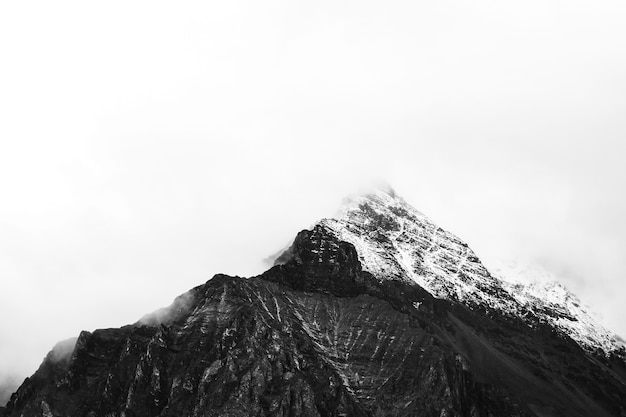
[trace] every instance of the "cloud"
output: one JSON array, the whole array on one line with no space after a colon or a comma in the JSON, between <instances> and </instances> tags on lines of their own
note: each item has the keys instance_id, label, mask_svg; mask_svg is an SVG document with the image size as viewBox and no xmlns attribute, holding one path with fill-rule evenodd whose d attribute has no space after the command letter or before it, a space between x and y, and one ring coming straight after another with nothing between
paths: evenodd
<instances>
[{"instance_id":1,"label":"cloud","mask_svg":"<svg viewBox=\"0 0 626 417\"><path fill-rule=\"evenodd\" d=\"M177 297L171 305L167 307L159 309L142 317L136 324L140 326L144 325L149 326L157 326L161 324L167 324L171 321L176 319L180 313L188 312L193 303L197 301L197 289L195 288Z\"/></svg>"},{"instance_id":2,"label":"cloud","mask_svg":"<svg viewBox=\"0 0 626 417\"><path fill-rule=\"evenodd\" d=\"M170 303L173 298L220 272L248 277L264 271L264 260L320 218L332 216L342 198L376 178L385 178L409 203L469 243L481 258L528 258L562 271L575 271L582 299L601 311L610 327L625 335L623 301L626 243L624 146L626 102L626 56L614 52L626 49L626 7L619 1L553 3L534 0L518 3L442 1L436 4L398 1L381 9L376 2L257 3L190 3L176 7L139 1L133 5L41 2L34 8L7 2L0 4L0 53L9 64L0 67L0 138L0 192L0 317L19 317L0 322L0 375L30 375L56 341L96 328L121 326Z\"/></svg>"},{"instance_id":3,"label":"cloud","mask_svg":"<svg viewBox=\"0 0 626 417\"><path fill-rule=\"evenodd\" d=\"M0 378L0 406L4 406L9 401L10 397L17 389L21 383L21 379L19 377L12 375L2 375Z\"/></svg>"},{"instance_id":4,"label":"cloud","mask_svg":"<svg viewBox=\"0 0 626 417\"><path fill-rule=\"evenodd\" d=\"M54 346L47 356L46 359L54 363L68 363L72 355L78 338L75 337L61 341L54 345Z\"/></svg>"}]
</instances>

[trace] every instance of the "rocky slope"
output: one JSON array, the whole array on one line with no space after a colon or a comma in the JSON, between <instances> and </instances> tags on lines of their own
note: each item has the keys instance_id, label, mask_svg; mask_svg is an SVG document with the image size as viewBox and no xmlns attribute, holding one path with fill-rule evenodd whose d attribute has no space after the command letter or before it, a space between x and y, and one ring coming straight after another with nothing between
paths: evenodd
<instances>
[{"instance_id":1,"label":"rocky slope","mask_svg":"<svg viewBox=\"0 0 626 417\"><path fill-rule=\"evenodd\" d=\"M54 349L33 376L25 381L8 404L5 416L490 416L626 416L626 365L620 357L594 354L528 308L491 276L464 243L434 225L392 193L382 191L354 202L340 219L327 219L299 233L291 247L277 259L276 265L261 275L249 279L219 275L177 298L170 307L157 311L126 327L81 333L72 350Z\"/></svg>"},{"instance_id":2,"label":"rocky slope","mask_svg":"<svg viewBox=\"0 0 626 417\"><path fill-rule=\"evenodd\" d=\"M578 297L571 292L561 283L554 281L545 282L535 281L526 283L504 281L503 286L520 304L529 310L541 320L549 324L578 342L582 347L599 355L626 357L626 348L616 335L606 329L596 320L591 312L582 303Z\"/></svg>"},{"instance_id":3,"label":"rocky slope","mask_svg":"<svg viewBox=\"0 0 626 417\"><path fill-rule=\"evenodd\" d=\"M337 219L323 219L320 224L328 228L340 239L351 243L356 247L365 270L369 271L380 280L390 279L411 280L427 290L436 297L461 302L470 307L485 310L495 309L502 314L526 318L527 323L532 326L538 321L547 322L574 339L585 349L606 355L626 357L626 351L615 335L602 327L581 305L580 301L560 284L554 282L525 284L508 281L516 275L510 268L493 275L482 264L474 252L457 237L433 224L427 217L409 205L390 189L378 189L369 194L354 196L346 201Z\"/></svg>"}]
</instances>

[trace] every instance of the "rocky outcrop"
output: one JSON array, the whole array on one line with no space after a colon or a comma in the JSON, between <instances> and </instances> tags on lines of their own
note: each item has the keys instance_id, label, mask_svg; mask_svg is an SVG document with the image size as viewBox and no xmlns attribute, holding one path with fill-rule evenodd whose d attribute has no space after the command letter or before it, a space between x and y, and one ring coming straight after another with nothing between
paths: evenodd
<instances>
[{"instance_id":1,"label":"rocky outcrop","mask_svg":"<svg viewBox=\"0 0 626 417\"><path fill-rule=\"evenodd\" d=\"M386 279L364 261L359 246L341 239L336 228L323 222L298 234L292 246L278 258L276 265L258 277L244 278L219 275L177 298L171 306L148 315L131 326L81 333L70 354L58 354L68 349L54 349L36 373L24 382L8 404L5 416L369 416L626 416L626 367L622 360L608 361L591 353L545 321L529 324L528 319L476 304L434 296L415 281L398 275ZM392 229L394 220L382 219ZM370 226L373 233L384 226Z\"/></svg>"},{"instance_id":2,"label":"rocky outcrop","mask_svg":"<svg viewBox=\"0 0 626 417\"><path fill-rule=\"evenodd\" d=\"M502 281L504 288L515 298L517 302L541 321L549 324L559 331L567 335L579 343L583 348L608 359L614 358L618 360L626 358L626 347L619 337L605 329L593 316L586 306L562 284L555 281L541 282L536 280L527 283Z\"/></svg>"}]
</instances>

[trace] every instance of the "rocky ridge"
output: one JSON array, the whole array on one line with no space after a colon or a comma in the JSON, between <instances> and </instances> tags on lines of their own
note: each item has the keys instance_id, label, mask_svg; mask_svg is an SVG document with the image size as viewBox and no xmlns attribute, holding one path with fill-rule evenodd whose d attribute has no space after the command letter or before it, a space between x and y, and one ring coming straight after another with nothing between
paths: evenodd
<instances>
[{"instance_id":1,"label":"rocky ridge","mask_svg":"<svg viewBox=\"0 0 626 417\"><path fill-rule=\"evenodd\" d=\"M494 309L504 314L525 318L531 327L538 321L546 322L575 340L585 349L600 352L608 356L615 355L626 357L626 349L614 334L602 327L581 304L577 297L556 282L541 284L537 282L528 284L516 283L504 274L493 274L485 268L473 251L459 238L437 226L425 216L408 204L390 188L382 188L365 195L357 195L346 200L337 218L321 220L319 224L331 230L338 239L352 243L357 249L363 268L370 272L380 280L395 279L415 282L436 297L461 302L470 307L486 310Z\"/></svg>"},{"instance_id":2,"label":"rocky ridge","mask_svg":"<svg viewBox=\"0 0 626 417\"><path fill-rule=\"evenodd\" d=\"M613 356L626 357L626 348L624 344L616 335L605 328L597 321L589 310L576 295L571 292L562 284L556 281L542 282L536 281L527 283L503 281L504 288L524 307L530 311L543 321L548 323L573 339L586 349L605 356Z\"/></svg>"}]
</instances>

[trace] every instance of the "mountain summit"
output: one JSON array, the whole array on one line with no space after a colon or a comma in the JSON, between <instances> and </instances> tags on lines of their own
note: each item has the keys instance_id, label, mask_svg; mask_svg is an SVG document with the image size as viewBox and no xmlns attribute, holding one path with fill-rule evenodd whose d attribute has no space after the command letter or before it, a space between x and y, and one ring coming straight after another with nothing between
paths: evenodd
<instances>
[{"instance_id":1,"label":"mountain summit","mask_svg":"<svg viewBox=\"0 0 626 417\"><path fill-rule=\"evenodd\" d=\"M259 276L244 279L220 274L175 299L171 306L157 311L126 327L82 332L70 354L49 354L33 377L27 379L10 400L4 416L417 416L626 416L626 365L623 347L604 329L567 326L582 320L584 311L573 313L576 301L554 286L545 300L530 288L523 289L493 276L464 242L440 228L398 196L390 187L348 199L337 218L325 219L297 235L292 245L277 258L274 266Z\"/></svg>"},{"instance_id":2,"label":"mountain summit","mask_svg":"<svg viewBox=\"0 0 626 417\"><path fill-rule=\"evenodd\" d=\"M623 345L614 334L605 329L593 319L591 314L581 306L580 300L562 285L556 282L523 284L510 282L515 276L509 278L504 274L492 274L482 264L474 252L459 238L437 226L425 216L405 202L390 186L385 185L368 193L346 199L337 218L322 220L319 224L331 231L339 239L353 244L356 248L364 270L369 271L380 280L394 279L414 282L436 297L460 302L471 308L484 310L495 309L502 314L525 318L529 325L534 326L536 321L548 322L557 329L575 340L585 349L609 356L614 355L625 357L626 351Z\"/></svg>"}]
</instances>

